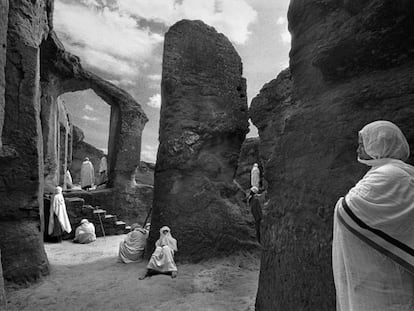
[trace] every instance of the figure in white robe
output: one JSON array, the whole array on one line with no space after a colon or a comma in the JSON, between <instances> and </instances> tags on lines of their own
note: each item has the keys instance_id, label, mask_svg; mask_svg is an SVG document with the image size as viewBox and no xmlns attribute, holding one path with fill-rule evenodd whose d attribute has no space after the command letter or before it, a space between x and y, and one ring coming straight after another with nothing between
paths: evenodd
<instances>
[{"instance_id":1,"label":"figure in white robe","mask_svg":"<svg viewBox=\"0 0 414 311\"><path fill-rule=\"evenodd\" d=\"M73 187L73 183L71 175L69 170L66 170L66 172L64 176L64 183L63 188L64 190L68 189L72 189Z\"/></svg>"},{"instance_id":2,"label":"figure in white robe","mask_svg":"<svg viewBox=\"0 0 414 311\"><path fill-rule=\"evenodd\" d=\"M156 247L151 257L147 266L147 272L141 279L157 274L167 274L174 278L177 276L177 269L176 265L174 261L174 254L178 251L177 246L177 242L175 238L173 238L170 232L170 228L164 225L160 230L160 238L156 241L155 245Z\"/></svg>"},{"instance_id":3,"label":"figure in white robe","mask_svg":"<svg viewBox=\"0 0 414 311\"><path fill-rule=\"evenodd\" d=\"M148 233L149 233L146 229L142 228L137 224L133 224L131 227L131 232L128 233L124 240L120 242L119 249L119 255L118 261L125 263L129 263L136 262L142 260L146 243L148 237Z\"/></svg>"},{"instance_id":4,"label":"figure in white robe","mask_svg":"<svg viewBox=\"0 0 414 311\"><path fill-rule=\"evenodd\" d=\"M92 163L90 162L88 157L86 157L81 166L81 188L85 190L86 190L92 187L94 183L94 168Z\"/></svg>"},{"instance_id":5,"label":"figure in white robe","mask_svg":"<svg viewBox=\"0 0 414 311\"><path fill-rule=\"evenodd\" d=\"M401 130L389 121L376 121L365 126L359 133L358 161L372 167L364 177L352 188L344 198L340 198L335 206L332 259L338 311L380 311L414 310L414 167L405 163L409 156L409 146Z\"/></svg>"},{"instance_id":6,"label":"figure in white robe","mask_svg":"<svg viewBox=\"0 0 414 311\"><path fill-rule=\"evenodd\" d=\"M48 228L48 234L53 237L58 238L58 241L61 241L61 236L64 230L69 234L72 230L71 225L68 217L65 203L61 187L57 186L55 189L55 193L51 201L50 208L50 212Z\"/></svg>"},{"instance_id":7,"label":"figure in white robe","mask_svg":"<svg viewBox=\"0 0 414 311\"><path fill-rule=\"evenodd\" d=\"M83 244L87 244L92 242L96 240L95 227L93 223L91 223L86 219L82 219L79 226L76 228L75 235L73 242Z\"/></svg>"},{"instance_id":8,"label":"figure in white robe","mask_svg":"<svg viewBox=\"0 0 414 311\"><path fill-rule=\"evenodd\" d=\"M260 170L257 163L254 163L254 164L251 170L251 187L255 187L259 189L260 189Z\"/></svg>"}]
</instances>

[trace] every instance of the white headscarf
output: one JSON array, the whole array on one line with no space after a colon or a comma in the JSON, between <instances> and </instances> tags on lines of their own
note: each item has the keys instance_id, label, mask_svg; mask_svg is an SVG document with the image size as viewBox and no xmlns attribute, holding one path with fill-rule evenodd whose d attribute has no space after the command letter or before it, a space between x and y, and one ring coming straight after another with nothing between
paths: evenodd
<instances>
[{"instance_id":1,"label":"white headscarf","mask_svg":"<svg viewBox=\"0 0 414 311\"><path fill-rule=\"evenodd\" d=\"M395 159L403 161L407 160L410 154L409 146L407 141L401 130L394 124L388 121L375 121L364 126L359 133L362 139L365 151L368 155L375 160L366 160L358 159L359 162L372 166L374 166L378 163L384 162L382 161L374 161L381 159Z\"/></svg>"},{"instance_id":2,"label":"white headscarf","mask_svg":"<svg viewBox=\"0 0 414 311\"><path fill-rule=\"evenodd\" d=\"M177 242L175 238L173 238L170 232L170 228L167 226L163 226L160 230L160 238L157 240L156 245L157 246L161 246L168 245L173 251L177 251ZM163 231L167 231L168 232L164 234Z\"/></svg>"}]
</instances>

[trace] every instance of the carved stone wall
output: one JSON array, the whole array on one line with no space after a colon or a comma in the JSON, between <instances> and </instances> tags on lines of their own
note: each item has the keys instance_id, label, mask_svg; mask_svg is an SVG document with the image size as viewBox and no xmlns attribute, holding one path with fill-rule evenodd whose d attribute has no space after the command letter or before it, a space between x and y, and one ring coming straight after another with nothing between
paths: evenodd
<instances>
[{"instance_id":1,"label":"carved stone wall","mask_svg":"<svg viewBox=\"0 0 414 311\"><path fill-rule=\"evenodd\" d=\"M287 73L282 73L269 89L262 92L259 99L252 104L252 111L257 117L254 122L259 129L263 126L273 126L274 144L266 169L265 177L269 184L270 205L265 220L264 244L256 305L256 310L335 310L335 294L331 266L332 218L334 206L338 198L346 193L368 169L356 161L357 133L365 124L378 119L390 120L400 126L407 137L410 145L414 146L414 130L412 126L414 91L413 75L414 69L414 3L410 1L376 0L323 1L315 0L308 1L292 0L289 11L289 28L292 34L292 47L290 55L291 91L286 93ZM264 109L275 112L262 114L266 118L260 122L258 115ZM413 156L408 161L413 163Z\"/></svg>"},{"instance_id":2,"label":"carved stone wall","mask_svg":"<svg viewBox=\"0 0 414 311\"><path fill-rule=\"evenodd\" d=\"M165 35L162 81L162 103L160 121L160 142L155 170L154 203L148 255L154 247L154 242L159 236L159 228L164 225L168 225L177 239L179 251L177 255L192 260L198 260L213 256L219 253L229 253L237 249L254 246L250 229L246 224L246 217L242 213L242 207L235 203L234 195L238 190L232 182L235 176L240 149L248 129L248 123L245 80L242 76L242 64L239 56L227 38L202 22L183 20L173 25Z\"/></svg>"}]
</instances>

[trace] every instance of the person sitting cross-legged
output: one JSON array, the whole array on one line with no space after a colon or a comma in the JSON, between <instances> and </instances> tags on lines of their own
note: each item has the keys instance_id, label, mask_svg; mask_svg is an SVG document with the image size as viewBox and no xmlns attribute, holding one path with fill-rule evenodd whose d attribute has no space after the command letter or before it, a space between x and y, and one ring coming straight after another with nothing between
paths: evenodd
<instances>
[{"instance_id":1,"label":"person sitting cross-legged","mask_svg":"<svg viewBox=\"0 0 414 311\"><path fill-rule=\"evenodd\" d=\"M147 270L144 276L138 278L141 280L156 274L165 274L170 275L174 279L177 275L177 269L176 265L174 261L174 253L177 252L177 242L175 238L173 238L170 232L170 228L164 225L160 230L160 237L155 244L156 248L151 257L149 262L147 266Z\"/></svg>"},{"instance_id":2,"label":"person sitting cross-legged","mask_svg":"<svg viewBox=\"0 0 414 311\"><path fill-rule=\"evenodd\" d=\"M94 223L90 223L87 219L82 219L80 223L82 224L76 228L75 235L73 242L83 244L87 244L92 242L96 240L95 229Z\"/></svg>"}]
</instances>

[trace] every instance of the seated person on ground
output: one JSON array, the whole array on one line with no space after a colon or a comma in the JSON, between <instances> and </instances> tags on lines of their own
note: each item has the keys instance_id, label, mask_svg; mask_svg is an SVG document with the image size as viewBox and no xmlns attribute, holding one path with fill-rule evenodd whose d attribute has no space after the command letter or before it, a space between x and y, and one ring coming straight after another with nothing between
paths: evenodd
<instances>
[{"instance_id":1,"label":"seated person on ground","mask_svg":"<svg viewBox=\"0 0 414 311\"><path fill-rule=\"evenodd\" d=\"M146 242L148 237L149 231L147 230L148 224L147 224L145 229L140 227L137 223L131 224L131 232L128 233L124 240L125 241L120 242L119 249L119 255L118 262L128 263L135 262L141 260L143 255Z\"/></svg>"},{"instance_id":2,"label":"seated person on ground","mask_svg":"<svg viewBox=\"0 0 414 311\"><path fill-rule=\"evenodd\" d=\"M76 228L74 241L72 242L84 244L90 243L96 240L95 229L94 223L90 223L87 219L82 219L80 223L82 224Z\"/></svg>"},{"instance_id":3,"label":"seated person on ground","mask_svg":"<svg viewBox=\"0 0 414 311\"><path fill-rule=\"evenodd\" d=\"M177 269L176 265L174 261L174 253L177 252L177 241L171 235L169 227L163 226L160 230L160 237L155 244L156 248L152 255L148 264L146 274L139 279L143 279L156 274L165 274L170 275L174 279L177 275Z\"/></svg>"}]
</instances>

